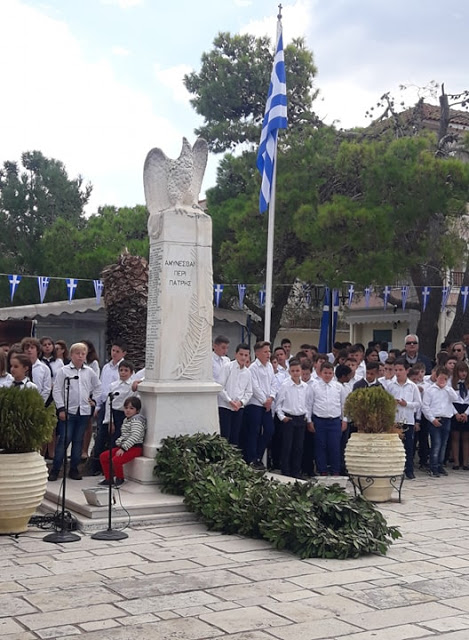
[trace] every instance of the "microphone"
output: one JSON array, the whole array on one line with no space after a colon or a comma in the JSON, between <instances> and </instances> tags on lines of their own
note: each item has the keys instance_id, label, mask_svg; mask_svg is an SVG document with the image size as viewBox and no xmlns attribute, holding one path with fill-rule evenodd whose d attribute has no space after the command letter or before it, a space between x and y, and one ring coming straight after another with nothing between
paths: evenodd
<instances>
[{"instance_id":1,"label":"microphone","mask_svg":"<svg viewBox=\"0 0 469 640\"><path fill-rule=\"evenodd\" d=\"M70 381L73 380L78 380L79 378L79 376L77 375L73 376L65 376L64 382L70 385Z\"/></svg>"},{"instance_id":2,"label":"microphone","mask_svg":"<svg viewBox=\"0 0 469 640\"><path fill-rule=\"evenodd\" d=\"M120 395L120 392L116 392L118 391L114 392L110 392L108 395L108 397L112 399Z\"/></svg>"}]
</instances>

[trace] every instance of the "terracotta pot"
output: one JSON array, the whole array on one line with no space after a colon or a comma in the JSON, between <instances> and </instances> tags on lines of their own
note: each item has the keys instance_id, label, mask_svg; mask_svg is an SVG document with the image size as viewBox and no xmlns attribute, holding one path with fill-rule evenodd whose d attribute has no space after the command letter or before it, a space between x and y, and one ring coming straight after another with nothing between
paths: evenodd
<instances>
[{"instance_id":1,"label":"terracotta pot","mask_svg":"<svg viewBox=\"0 0 469 640\"><path fill-rule=\"evenodd\" d=\"M47 467L43 457L37 452L15 454L0 454L0 534L16 534L26 531L29 520L42 501L45 494L47 479Z\"/></svg>"},{"instance_id":2,"label":"terracotta pot","mask_svg":"<svg viewBox=\"0 0 469 640\"><path fill-rule=\"evenodd\" d=\"M397 487L405 468L405 452L403 444L397 433L376 434L360 433L352 433L346 446L345 453L345 460L348 473L353 476L358 476L363 495L372 502L385 502L391 499L393 488L390 482L391 477L397 478L394 483Z\"/></svg>"}]
</instances>

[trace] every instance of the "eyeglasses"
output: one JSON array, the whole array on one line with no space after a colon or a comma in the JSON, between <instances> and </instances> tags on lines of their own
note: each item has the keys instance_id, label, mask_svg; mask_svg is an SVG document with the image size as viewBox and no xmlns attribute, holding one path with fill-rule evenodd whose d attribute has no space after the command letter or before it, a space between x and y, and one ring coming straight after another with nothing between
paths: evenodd
<instances>
[{"instance_id":1,"label":"eyeglasses","mask_svg":"<svg viewBox=\"0 0 469 640\"><path fill-rule=\"evenodd\" d=\"M453 347L453 352L461 352L464 350L460 348L457 348L459 349L454 348Z\"/></svg>"},{"instance_id":2,"label":"eyeglasses","mask_svg":"<svg viewBox=\"0 0 469 640\"><path fill-rule=\"evenodd\" d=\"M404 344L409 345L416 345L419 343L415 341L408 341Z\"/></svg>"}]
</instances>

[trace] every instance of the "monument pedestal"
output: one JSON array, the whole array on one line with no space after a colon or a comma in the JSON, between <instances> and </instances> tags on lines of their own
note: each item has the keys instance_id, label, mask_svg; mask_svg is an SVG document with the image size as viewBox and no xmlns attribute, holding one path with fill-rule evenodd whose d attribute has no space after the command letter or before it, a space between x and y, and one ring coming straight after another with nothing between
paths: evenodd
<instances>
[{"instance_id":1,"label":"monument pedestal","mask_svg":"<svg viewBox=\"0 0 469 640\"><path fill-rule=\"evenodd\" d=\"M143 456L135 459L124 467L126 477L142 484L158 483L153 474L156 452L163 438L184 434L205 433L219 433L219 427L217 401L217 395L221 387L215 382L180 381L156 382L146 380L139 385L139 392L141 396L147 421L147 433L145 439Z\"/></svg>"}]
</instances>

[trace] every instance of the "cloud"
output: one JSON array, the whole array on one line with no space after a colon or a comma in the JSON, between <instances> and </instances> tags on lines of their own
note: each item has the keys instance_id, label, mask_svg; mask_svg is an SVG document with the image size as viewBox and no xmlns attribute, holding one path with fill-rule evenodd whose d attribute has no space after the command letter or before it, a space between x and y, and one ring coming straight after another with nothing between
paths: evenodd
<instances>
[{"instance_id":1,"label":"cloud","mask_svg":"<svg viewBox=\"0 0 469 640\"><path fill-rule=\"evenodd\" d=\"M124 47L120 46L113 46L111 50L112 53L117 56L124 57L128 56L130 54L130 50Z\"/></svg>"},{"instance_id":2,"label":"cloud","mask_svg":"<svg viewBox=\"0 0 469 640\"><path fill-rule=\"evenodd\" d=\"M282 11L282 22L283 28L284 44L288 44L292 39L305 36L312 24L312 5L311 0L296 0L296 2L284 5ZM258 37L267 36L274 40L276 33L277 13L275 12L270 15L260 20L251 21L239 30L242 35L248 33Z\"/></svg>"},{"instance_id":3,"label":"cloud","mask_svg":"<svg viewBox=\"0 0 469 640\"><path fill-rule=\"evenodd\" d=\"M233 0L234 5L238 7L248 7L252 5L252 0Z\"/></svg>"},{"instance_id":4,"label":"cloud","mask_svg":"<svg viewBox=\"0 0 469 640\"><path fill-rule=\"evenodd\" d=\"M111 6L115 6L121 9L127 9L143 5L145 0L100 0L101 4Z\"/></svg>"},{"instance_id":5,"label":"cloud","mask_svg":"<svg viewBox=\"0 0 469 640\"><path fill-rule=\"evenodd\" d=\"M174 101L185 104L189 103L190 95L183 83L183 77L192 71L192 68L188 65L181 64L164 69L157 63L155 63L154 68L155 77L162 85L170 90Z\"/></svg>"},{"instance_id":6,"label":"cloud","mask_svg":"<svg viewBox=\"0 0 469 640\"><path fill-rule=\"evenodd\" d=\"M81 173L94 187L89 213L106 202L107 194L119 195L115 201L107 204L130 205L144 201L142 181L143 163L147 152L153 146L158 146L175 155L179 153L182 134L168 119L158 116L150 97L143 92L119 82L110 61L103 59L90 63L86 50L70 31L66 23L48 17L40 11L17 0L0 4L0 58L9 62L2 70L2 82L9 90L9 100L0 100L0 163L6 160L19 160L22 152L35 149L41 150L46 156L63 160L71 177Z\"/></svg>"}]
</instances>

